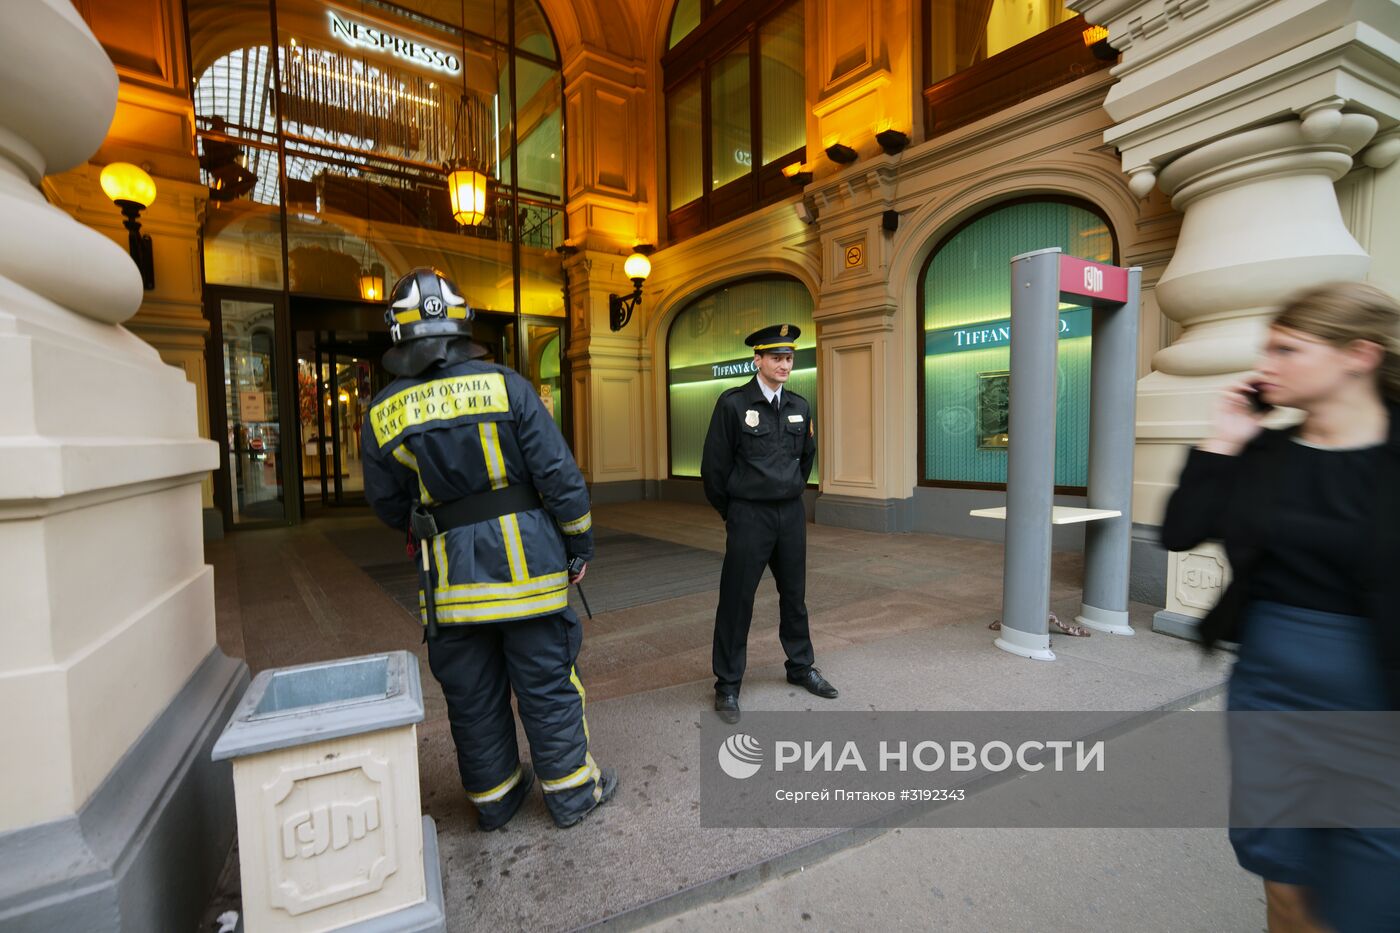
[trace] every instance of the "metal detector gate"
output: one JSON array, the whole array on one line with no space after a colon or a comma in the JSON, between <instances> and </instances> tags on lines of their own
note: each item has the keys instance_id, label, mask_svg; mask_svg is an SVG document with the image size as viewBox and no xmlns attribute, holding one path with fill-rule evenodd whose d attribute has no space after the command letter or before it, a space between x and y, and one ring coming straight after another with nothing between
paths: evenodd
<instances>
[{"instance_id":1,"label":"metal detector gate","mask_svg":"<svg viewBox=\"0 0 1400 933\"><path fill-rule=\"evenodd\" d=\"M1077 621L1097 631L1133 636L1128 619L1128 597L1140 279L1142 270L1095 263L1068 256L1054 248L1018 255L1011 260L1010 391L1007 504L1004 508L973 510L971 515L1006 520L1002 625L996 647L1027 658L1053 661L1048 628L1052 524L1086 523L1083 602ZM1059 315L1061 299L1092 307L1090 438L1087 509L1053 505Z\"/></svg>"}]
</instances>

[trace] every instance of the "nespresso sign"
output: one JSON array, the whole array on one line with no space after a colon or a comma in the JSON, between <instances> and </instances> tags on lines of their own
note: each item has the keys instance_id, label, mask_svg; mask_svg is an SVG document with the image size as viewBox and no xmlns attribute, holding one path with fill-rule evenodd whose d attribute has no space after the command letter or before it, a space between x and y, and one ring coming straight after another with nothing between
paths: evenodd
<instances>
[{"instance_id":1,"label":"nespresso sign","mask_svg":"<svg viewBox=\"0 0 1400 933\"><path fill-rule=\"evenodd\" d=\"M331 33L333 37L349 45L374 49L404 59L420 66L452 74L461 73L462 63L459 56L401 37L379 27L367 25L328 10Z\"/></svg>"}]
</instances>

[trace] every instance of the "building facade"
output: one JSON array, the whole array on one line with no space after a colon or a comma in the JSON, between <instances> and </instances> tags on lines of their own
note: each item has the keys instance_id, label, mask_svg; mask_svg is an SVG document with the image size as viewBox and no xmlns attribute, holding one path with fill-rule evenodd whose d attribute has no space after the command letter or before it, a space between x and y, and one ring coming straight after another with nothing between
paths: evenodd
<instances>
[{"instance_id":1,"label":"building facade","mask_svg":"<svg viewBox=\"0 0 1400 933\"><path fill-rule=\"evenodd\" d=\"M203 430L223 448L204 496L224 526L298 520L307 507L356 500L361 408L384 381L378 307L385 287L414 264L437 264L461 281L492 355L525 373L549 402L600 497L695 496L693 453L707 400L746 377L732 368L744 330L784 315L811 328L799 380L821 412L823 464L817 521L995 537L999 530L964 518L996 496L1004 480L1004 448L988 442L1004 385L1005 343L938 351L955 327L1005 324L1002 258L1041 245L1145 270L1139 363L1147 425L1158 402L1158 386L1201 375L1201 336L1170 350L1193 316L1225 315L1236 322L1213 337L1211 352L1239 371L1270 293L1248 308L1161 307L1154 287L1177 252L1184 202L1166 165L1228 130L1284 119L1284 111L1169 101L1171 131L1145 108L1160 91L1126 94L1129 83L1225 74L1247 60L1258 73L1215 88L1225 97L1260 96L1275 59L1350 23L1347 14L1320 23L1256 9L1272 44L1217 39L1231 5L1156 15L1152 34L1099 24L1052 0L962 8L942 0L841 5L792 0L733 8L707 1L549 6L532 0L377 2L148 3L148 18L93 0L81 6L124 77L118 120L92 164L48 184L85 221L116 231L117 222L94 187L101 161L128 157L152 166L164 194L150 212L161 275L133 325L201 388ZM1296 121L1315 103L1377 123L1338 141L1357 162L1331 182L1343 217L1330 234L1394 247L1385 212L1372 211L1387 147L1389 82L1380 68L1355 104L1338 93L1288 110ZM1089 343L1068 317L1058 490L1070 498L1084 489ZM1152 526L1186 441L1203 429L1197 410L1194 427L1174 438L1143 431L1137 520ZM608 295L630 291L621 260L639 242L657 248L635 321L618 333L606 328ZM443 166L459 161L486 175L486 204L470 223L453 218ZM1216 39L1215 70L1134 60L1170 58L1199 34ZM1124 125L1154 138L1146 165L1125 166ZM168 115L163 148L147 132L159 107ZM1371 29L1386 35L1390 5L1377 3ZM1316 274L1370 275L1324 259ZM1176 125L1212 123L1171 142ZM827 156L831 144L847 147L852 162Z\"/></svg>"}]
</instances>

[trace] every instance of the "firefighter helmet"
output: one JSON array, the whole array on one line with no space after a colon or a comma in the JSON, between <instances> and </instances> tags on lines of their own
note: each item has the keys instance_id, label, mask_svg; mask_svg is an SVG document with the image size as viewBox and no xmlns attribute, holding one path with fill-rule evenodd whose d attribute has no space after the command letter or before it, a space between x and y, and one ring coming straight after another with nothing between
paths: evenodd
<instances>
[{"instance_id":1,"label":"firefighter helmet","mask_svg":"<svg viewBox=\"0 0 1400 933\"><path fill-rule=\"evenodd\" d=\"M418 267L400 278L393 288L384 317L394 344L430 337L471 336L474 311L450 280L438 270L430 267Z\"/></svg>"}]
</instances>

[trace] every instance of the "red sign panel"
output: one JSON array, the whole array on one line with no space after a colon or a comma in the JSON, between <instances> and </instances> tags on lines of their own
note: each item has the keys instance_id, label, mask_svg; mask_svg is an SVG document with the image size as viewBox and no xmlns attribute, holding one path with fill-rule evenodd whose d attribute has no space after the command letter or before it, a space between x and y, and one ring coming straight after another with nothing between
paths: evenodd
<instances>
[{"instance_id":1,"label":"red sign panel","mask_svg":"<svg viewBox=\"0 0 1400 933\"><path fill-rule=\"evenodd\" d=\"M1059 259L1059 289L1061 293L1107 303L1124 304L1128 299L1128 271L1123 268L1105 264L1095 263L1062 254Z\"/></svg>"}]
</instances>

